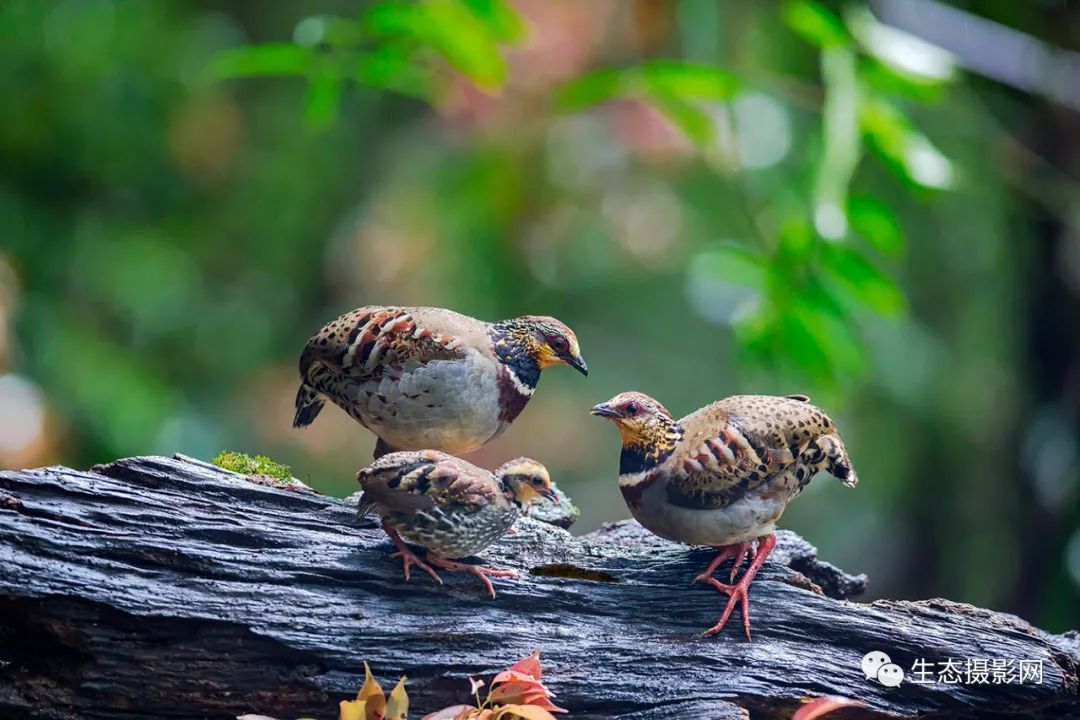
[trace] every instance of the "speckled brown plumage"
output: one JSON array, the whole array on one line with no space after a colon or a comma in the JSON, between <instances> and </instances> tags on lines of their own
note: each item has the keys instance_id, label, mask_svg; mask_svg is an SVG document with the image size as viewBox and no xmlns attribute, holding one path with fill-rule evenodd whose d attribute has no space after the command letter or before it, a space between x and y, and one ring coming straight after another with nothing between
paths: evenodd
<instances>
[{"instance_id":1,"label":"speckled brown plumage","mask_svg":"<svg viewBox=\"0 0 1080 720\"><path fill-rule=\"evenodd\" d=\"M459 454L475 450L501 434L524 408L534 391L543 368L563 364L588 373L574 333L565 325L551 317L527 316L490 324L442 308L369 306L350 311L326 325L308 341L300 360L301 385L297 393L294 426L303 427L315 420L327 397L379 437L375 457L391 451L432 448Z\"/></svg>"},{"instance_id":2,"label":"speckled brown plumage","mask_svg":"<svg viewBox=\"0 0 1080 720\"><path fill-rule=\"evenodd\" d=\"M361 516L375 509L381 518L384 529L394 542L403 561L406 581L409 577L409 567L414 564L428 572L438 583L442 581L432 568L420 559L405 545L405 540L427 550L427 562L446 569L470 571L478 576L494 598L494 590L485 576L513 576L509 571L499 571L452 561L478 553L508 531L524 507L537 497L556 498L548 473L543 465L525 457L510 461L492 473L457 457L433 450L389 453L358 472L358 480L363 490L359 512Z\"/></svg>"},{"instance_id":3,"label":"speckled brown plumage","mask_svg":"<svg viewBox=\"0 0 1080 720\"><path fill-rule=\"evenodd\" d=\"M733 596L723 617L709 632L719 631L737 600L743 600L744 625L749 638L749 625L745 599L746 588L772 546L772 533L788 502L799 495L812 478L823 469L853 487L858 481L834 422L804 395L777 396L739 395L715 402L677 420L657 401L639 392L626 392L594 407L591 413L614 420L622 437L619 486L631 512L641 524L661 537L685 543L707 545L724 550L700 579ZM760 547L742 581L736 586L723 585L710 576L720 561L733 558L732 579L754 540Z\"/></svg>"}]
</instances>

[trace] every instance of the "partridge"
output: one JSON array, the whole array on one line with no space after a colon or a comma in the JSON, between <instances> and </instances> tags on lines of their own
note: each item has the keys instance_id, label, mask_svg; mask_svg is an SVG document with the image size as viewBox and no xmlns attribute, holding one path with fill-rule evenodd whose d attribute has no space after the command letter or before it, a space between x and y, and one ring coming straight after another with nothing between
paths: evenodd
<instances>
[{"instance_id":1,"label":"partridge","mask_svg":"<svg viewBox=\"0 0 1080 720\"><path fill-rule=\"evenodd\" d=\"M718 634L740 602L745 633L750 638L747 588L775 545L775 525L791 499L797 497L819 470L826 470L851 488L858 481L837 428L829 417L801 394L782 397L754 395L733 396L710 404L677 421L657 400L638 392L625 392L590 409L593 415L611 419L618 428L622 441L618 486L633 516L646 528L664 538L688 544L711 546L721 551L695 582L705 582L729 596L724 612L705 635ZM732 583L756 540L758 547L739 583L725 585L711 575L727 559L734 560L729 577Z\"/></svg>"},{"instance_id":2,"label":"partridge","mask_svg":"<svg viewBox=\"0 0 1080 720\"><path fill-rule=\"evenodd\" d=\"M427 572L438 584L443 582L431 565L448 570L467 571L478 577L493 599L496 593L488 577L515 577L514 571L493 569L455 561L478 553L508 531L526 506L538 497L559 501L545 466L530 458L519 458L505 463L493 473L452 455L433 450L390 452L357 473L363 492L358 513L362 517L374 509L381 518L383 528L398 549L395 555L402 557L404 578L409 581L411 564ZM422 561L406 544L405 540L425 548L427 562Z\"/></svg>"},{"instance_id":3,"label":"partridge","mask_svg":"<svg viewBox=\"0 0 1080 720\"><path fill-rule=\"evenodd\" d=\"M350 311L325 326L309 340L298 363L302 381L296 397L294 427L309 426L328 398L378 437L375 458L396 450L436 449L451 453L466 453L481 447L504 432L531 399L543 369L553 365L568 365L587 375L588 371L573 330L554 318L530 315L490 324L446 309L422 307L366 307Z\"/></svg>"}]
</instances>

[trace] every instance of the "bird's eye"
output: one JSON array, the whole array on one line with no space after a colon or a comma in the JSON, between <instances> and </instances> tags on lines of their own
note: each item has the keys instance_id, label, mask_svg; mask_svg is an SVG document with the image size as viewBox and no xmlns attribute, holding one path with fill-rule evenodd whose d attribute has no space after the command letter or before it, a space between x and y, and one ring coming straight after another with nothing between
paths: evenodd
<instances>
[{"instance_id":1,"label":"bird's eye","mask_svg":"<svg viewBox=\"0 0 1080 720\"><path fill-rule=\"evenodd\" d=\"M627 414L631 415L635 415L640 411L640 406L635 402L631 402L626 405L626 410Z\"/></svg>"},{"instance_id":2,"label":"bird's eye","mask_svg":"<svg viewBox=\"0 0 1080 720\"><path fill-rule=\"evenodd\" d=\"M569 348L569 344L565 338L560 336L552 336L548 338L548 343L555 352L560 354L568 352Z\"/></svg>"},{"instance_id":3,"label":"bird's eye","mask_svg":"<svg viewBox=\"0 0 1080 720\"><path fill-rule=\"evenodd\" d=\"M543 482L542 478L538 477L533 477L531 481L533 485L538 487L542 486Z\"/></svg>"}]
</instances>

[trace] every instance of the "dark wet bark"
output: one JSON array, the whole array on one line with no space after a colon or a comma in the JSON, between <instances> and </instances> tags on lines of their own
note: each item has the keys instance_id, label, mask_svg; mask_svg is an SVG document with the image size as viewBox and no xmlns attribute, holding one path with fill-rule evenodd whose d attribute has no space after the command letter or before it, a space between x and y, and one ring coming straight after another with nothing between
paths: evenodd
<instances>
[{"instance_id":1,"label":"dark wet bark","mask_svg":"<svg viewBox=\"0 0 1080 720\"><path fill-rule=\"evenodd\" d=\"M386 681L407 673L414 716L466 699L465 675L489 676L537 647L542 647L547 682L574 717L697 718L726 717L787 718L805 697L829 694L864 700L870 709L836 717L889 717L934 713L942 717L984 717L990 711L1044 717L1075 717L1080 711L1077 635L1049 636L1015 617L941 600L860 604L843 599L860 593L866 581L817 560L813 546L787 532L751 590L754 641L746 642L736 618L719 638L699 638L722 607L719 593L690 583L712 554L660 541L629 522L581 538L531 519L483 555L486 563L520 570L521 580L496 582L499 599L489 600L472 578L448 572L441 588L420 572L406 585L388 542L372 521L355 522L353 504L296 489L286 490L187 460L148 457L127 459L83 473L62 467L0 474L0 718L213 718L257 711L283 718L336 716L336 702L357 691L365 659ZM906 669L916 660L981 658L1042 661L1043 683L883 687L863 679L858 662L870 650L883 650Z\"/></svg>"}]
</instances>

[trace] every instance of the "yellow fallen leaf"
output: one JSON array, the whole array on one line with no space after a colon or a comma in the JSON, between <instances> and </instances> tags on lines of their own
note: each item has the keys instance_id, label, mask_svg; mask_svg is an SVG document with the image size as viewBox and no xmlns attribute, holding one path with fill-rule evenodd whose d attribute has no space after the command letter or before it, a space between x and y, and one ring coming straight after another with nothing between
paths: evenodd
<instances>
[{"instance_id":1,"label":"yellow fallen leaf","mask_svg":"<svg viewBox=\"0 0 1080 720\"><path fill-rule=\"evenodd\" d=\"M365 681L357 696L357 701L366 701L365 716L360 720L384 720L386 707L386 699L383 690L374 677L367 662L365 662Z\"/></svg>"},{"instance_id":2,"label":"yellow fallen leaf","mask_svg":"<svg viewBox=\"0 0 1080 720\"><path fill-rule=\"evenodd\" d=\"M405 687L406 677L402 676L397 684L390 693L385 709L385 716L386 720L406 720L409 704L409 699Z\"/></svg>"},{"instance_id":3,"label":"yellow fallen leaf","mask_svg":"<svg viewBox=\"0 0 1080 720\"><path fill-rule=\"evenodd\" d=\"M361 700L353 700L351 701L341 701L339 704L339 720L366 720L366 702Z\"/></svg>"},{"instance_id":4,"label":"yellow fallen leaf","mask_svg":"<svg viewBox=\"0 0 1080 720\"><path fill-rule=\"evenodd\" d=\"M365 672L365 681L357 696L357 700L366 700L375 694L384 695L382 688L374 678L369 666L365 660L364 664Z\"/></svg>"}]
</instances>

